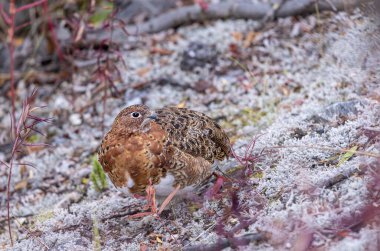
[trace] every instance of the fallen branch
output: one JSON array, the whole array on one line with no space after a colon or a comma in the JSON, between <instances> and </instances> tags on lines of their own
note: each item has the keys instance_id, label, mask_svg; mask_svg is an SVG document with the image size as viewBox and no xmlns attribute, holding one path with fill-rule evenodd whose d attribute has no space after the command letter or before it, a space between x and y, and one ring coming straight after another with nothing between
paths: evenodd
<instances>
[{"instance_id":1,"label":"fallen branch","mask_svg":"<svg viewBox=\"0 0 380 251\"><path fill-rule=\"evenodd\" d=\"M311 13L317 10L320 11L331 10L335 11L344 10L358 6L361 2L358 0L331 0L327 1L309 0L289 0L280 5L277 9L266 3L256 3L238 2L232 1L213 4L208 5L207 10L203 9L198 5L186 6L164 13L148 21L141 24L117 27L114 27L113 36L115 42L124 42L126 34L133 35L139 35L147 33L154 33L173 28L189 23L198 22L209 20L222 19L242 19L263 20L267 17L274 18L291 16ZM88 34L87 39L91 41L101 41L109 37L109 33L103 29Z\"/></svg>"},{"instance_id":2,"label":"fallen branch","mask_svg":"<svg viewBox=\"0 0 380 251\"><path fill-rule=\"evenodd\" d=\"M342 148L340 149L332 147L325 146L305 145L288 145L284 146L277 146L267 147L271 149L290 148L305 148L321 150L336 152L343 153L348 153L353 151L352 149L344 149ZM380 154L374 152L358 151L354 151L354 152L355 155L371 157L376 158L380 158Z\"/></svg>"},{"instance_id":3,"label":"fallen branch","mask_svg":"<svg viewBox=\"0 0 380 251\"><path fill-rule=\"evenodd\" d=\"M317 185L320 187L330 188L339 183L355 175L361 175L365 173L365 170L357 169L353 169L351 170L350 170L346 173L340 173L334 176L328 178L324 180Z\"/></svg>"},{"instance_id":4,"label":"fallen branch","mask_svg":"<svg viewBox=\"0 0 380 251\"><path fill-rule=\"evenodd\" d=\"M261 30L264 26L267 23L274 20L278 11L287 1L288 0L279 0L279 1L276 5L272 6L271 10L266 14L255 28L257 30Z\"/></svg>"},{"instance_id":5,"label":"fallen branch","mask_svg":"<svg viewBox=\"0 0 380 251\"><path fill-rule=\"evenodd\" d=\"M208 251L221 250L228 247L236 247L236 243L240 246L244 246L249 245L250 242L257 241L261 241L269 239L269 234L267 233L258 233L254 234L252 233L250 234L246 234L240 237L237 237L232 241L226 238L220 240L216 243L208 245L204 245L204 244L199 245L191 246L187 248L184 248L184 251Z\"/></svg>"}]
</instances>

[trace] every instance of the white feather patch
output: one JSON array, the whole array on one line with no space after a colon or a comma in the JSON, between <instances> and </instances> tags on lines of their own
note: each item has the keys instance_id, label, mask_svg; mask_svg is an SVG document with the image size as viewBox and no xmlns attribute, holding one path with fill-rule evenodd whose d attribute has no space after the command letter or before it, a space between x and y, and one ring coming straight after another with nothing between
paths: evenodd
<instances>
[{"instance_id":1,"label":"white feather patch","mask_svg":"<svg viewBox=\"0 0 380 251\"><path fill-rule=\"evenodd\" d=\"M135 184L132 178L130 176L127 182L127 186L128 188L132 188Z\"/></svg>"},{"instance_id":2,"label":"white feather patch","mask_svg":"<svg viewBox=\"0 0 380 251\"><path fill-rule=\"evenodd\" d=\"M174 183L175 177L171 174L167 174L164 178L161 178L159 183L155 185L154 186L157 195L160 196L167 196L172 192L175 190ZM175 194L178 195L186 195L193 192L194 191L194 187L193 186L189 186L180 190Z\"/></svg>"}]
</instances>

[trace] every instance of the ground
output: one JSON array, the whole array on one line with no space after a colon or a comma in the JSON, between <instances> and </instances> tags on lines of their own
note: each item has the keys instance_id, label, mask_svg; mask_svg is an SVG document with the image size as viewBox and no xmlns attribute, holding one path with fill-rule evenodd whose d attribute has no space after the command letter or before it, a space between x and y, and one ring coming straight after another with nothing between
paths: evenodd
<instances>
[{"instance_id":1,"label":"ground","mask_svg":"<svg viewBox=\"0 0 380 251\"><path fill-rule=\"evenodd\" d=\"M96 85L84 81L92 71L84 70L76 74L72 83L65 82L60 85L41 88L36 103L48 105L41 113L54 118L53 123L43 128L48 135L49 148L33 150L19 161L34 163L35 168L21 166L14 169L11 212L15 219L11 225L16 244L11 248L6 227L6 210L0 211L0 246L6 250L41 250L47 247L52 250L153 250L157 249L218 250L222 247L229 249L239 246L243 250L305 250L309 248L320 250L380 250L380 234L378 226L379 182L376 178L379 168L379 153L380 99L378 51L371 35L378 30L357 10L352 13L332 13L280 19L268 24L261 32L254 32L256 22L243 20L223 20L183 27L153 35L127 38L122 54L125 64L119 64L123 79L116 87L124 93L120 98L108 98L105 106L104 129L102 125L103 102L89 105L97 94ZM99 194L89 180L93 156L104 134L121 108L136 103L144 103L153 108L169 105L179 105L203 112L216 120L228 132L239 159L232 157L217 165L229 178L219 194L195 199L177 199L163 214L160 219L149 217L142 220L129 220L128 215L140 211L144 201L126 196L109 182L109 188ZM0 97L1 137L6 138L9 125L9 106L4 97ZM6 168L0 170L0 191L6 191ZM18 94L23 96L34 87L21 83L18 87ZM202 50L205 56L194 59L193 55ZM1 196L1 209L5 203L5 197ZM258 240L245 242L244 237ZM253 141L255 144L252 151L248 149ZM6 150L0 157L6 158Z\"/></svg>"}]
</instances>

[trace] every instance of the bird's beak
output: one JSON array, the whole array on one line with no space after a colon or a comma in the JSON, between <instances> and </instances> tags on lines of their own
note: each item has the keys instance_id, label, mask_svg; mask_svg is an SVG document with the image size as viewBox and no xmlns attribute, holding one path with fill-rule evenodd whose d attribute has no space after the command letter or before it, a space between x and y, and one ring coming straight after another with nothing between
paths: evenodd
<instances>
[{"instance_id":1,"label":"bird's beak","mask_svg":"<svg viewBox=\"0 0 380 251\"><path fill-rule=\"evenodd\" d=\"M158 119L157 118L157 114L155 113L152 114L146 118L148 118L154 120Z\"/></svg>"},{"instance_id":2,"label":"bird's beak","mask_svg":"<svg viewBox=\"0 0 380 251\"><path fill-rule=\"evenodd\" d=\"M149 123L150 121L155 120L157 119L157 115L156 113L152 113L152 114L146 117L141 125L141 127L142 129L146 127Z\"/></svg>"}]
</instances>

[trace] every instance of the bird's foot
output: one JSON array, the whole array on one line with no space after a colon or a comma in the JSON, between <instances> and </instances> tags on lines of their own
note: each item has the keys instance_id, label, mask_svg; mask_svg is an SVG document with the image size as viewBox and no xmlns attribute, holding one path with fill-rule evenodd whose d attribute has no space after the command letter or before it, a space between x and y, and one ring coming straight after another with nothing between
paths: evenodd
<instances>
[{"instance_id":1,"label":"bird's foot","mask_svg":"<svg viewBox=\"0 0 380 251\"><path fill-rule=\"evenodd\" d=\"M146 197L147 196L143 196L138 194L133 194L133 197L137 199L145 199Z\"/></svg>"},{"instance_id":2,"label":"bird's foot","mask_svg":"<svg viewBox=\"0 0 380 251\"><path fill-rule=\"evenodd\" d=\"M214 173L215 177L216 175L216 180L213 186L206 192L206 196L210 198L215 198L216 196L221 190L223 186L223 185L227 180L227 178L217 173Z\"/></svg>"},{"instance_id":3,"label":"bird's foot","mask_svg":"<svg viewBox=\"0 0 380 251\"><path fill-rule=\"evenodd\" d=\"M145 217L151 215L155 217L155 218L159 218L159 216L165 208L170 202L173 198L180 188L179 184L168 196L163 202L158 211L157 209L155 197L155 191L154 187L150 184L147 188L146 190L147 194L146 199L147 197L147 204L144 208L144 210L146 210L150 209L150 212L145 212L137 213L133 215L131 215L127 218L133 219L131 218L140 218Z\"/></svg>"},{"instance_id":4,"label":"bird's foot","mask_svg":"<svg viewBox=\"0 0 380 251\"><path fill-rule=\"evenodd\" d=\"M147 203L144 207L143 210L151 210L147 212L145 212L137 213L133 215L131 215L127 218L140 218L151 215L155 216L156 218L158 217L157 212L157 208L155 196L155 189L150 180L149 184L146 189L146 197Z\"/></svg>"}]
</instances>

